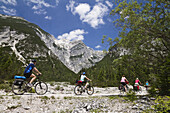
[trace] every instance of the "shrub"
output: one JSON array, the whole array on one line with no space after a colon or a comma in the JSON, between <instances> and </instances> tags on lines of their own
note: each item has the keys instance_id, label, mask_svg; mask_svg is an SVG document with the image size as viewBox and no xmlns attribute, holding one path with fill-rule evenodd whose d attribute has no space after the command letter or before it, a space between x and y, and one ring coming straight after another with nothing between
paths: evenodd
<instances>
[{"instance_id":1,"label":"shrub","mask_svg":"<svg viewBox=\"0 0 170 113\"><path fill-rule=\"evenodd\" d=\"M155 111L160 112L169 113L170 111L170 96L167 96L163 97L159 96L155 101L156 104L154 105L153 106L155 110Z\"/></svg>"},{"instance_id":2,"label":"shrub","mask_svg":"<svg viewBox=\"0 0 170 113\"><path fill-rule=\"evenodd\" d=\"M137 98L134 91L130 90L129 91L128 93L127 91L127 99L133 102L133 101L137 99Z\"/></svg>"},{"instance_id":3,"label":"shrub","mask_svg":"<svg viewBox=\"0 0 170 113\"><path fill-rule=\"evenodd\" d=\"M60 86L58 86L54 89L59 90L60 90Z\"/></svg>"}]
</instances>

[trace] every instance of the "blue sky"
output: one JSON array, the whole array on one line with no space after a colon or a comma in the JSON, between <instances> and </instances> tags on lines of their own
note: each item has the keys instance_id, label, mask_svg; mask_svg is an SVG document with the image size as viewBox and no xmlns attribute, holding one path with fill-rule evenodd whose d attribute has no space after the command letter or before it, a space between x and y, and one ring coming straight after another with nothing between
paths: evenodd
<instances>
[{"instance_id":1,"label":"blue sky","mask_svg":"<svg viewBox=\"0 0 170 113\"><path fill-rule=\"evenodd\" d=\"M101 43L103 35L107 35L109 37L114 38L118 36L118 34L119 30L114 26L112 22L114 19L114 17L109 15L109 14L113 8L114 5L113 0L0 0L0 13L3 14L22 17L30 22L31 22L39 26L44 30L52 35L57 39L66 39L71 41L76 40L81 40L88 46L96 50L100 50L107 49L105 45Z\"/></svg>"}]
</instances>

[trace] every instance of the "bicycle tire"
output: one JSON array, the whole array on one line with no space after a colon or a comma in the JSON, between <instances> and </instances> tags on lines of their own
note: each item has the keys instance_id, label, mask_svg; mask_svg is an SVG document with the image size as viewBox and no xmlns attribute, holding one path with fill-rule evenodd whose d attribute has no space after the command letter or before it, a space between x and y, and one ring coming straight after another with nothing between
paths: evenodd
<instances>
[{"instance_id":1,"label":"bicycle tire","mask_svg":"<svg viewBox=\"0 0 170 113\"><path fill-rule=\"evenodd\" d=\"M94 93L94 89L93 86L88 86L87 89L87 93L88 95L92 95Z\"/></svg>"},{"instance_id":2,"label":"bicycle tire","mask_svg":"<svg viewBox=\"0 0 170 113\"><path fill-rule=\"evenodd\" d=\"M81 95L83 91L83 90L82 86L78 85L76 85L74 89L74 93L77 95Z\"/></svg>"},{"instance_id":3,"label":"bicycle tire","mask_svg":"<svg viewBox=\"0 0 170 113\"><path fill-rule=\"evenodd\" d=\"M140 87L138 92L141 93L142 93L142 88Z\"/></svg>"},{"instance_id":4,"label":"bicycle tire","mask_svg":"<svg viewBox=\"0 0 170 113\"><path fill-rule=\"evenodd\" d=\"M26 87L26 83L25 82L21 85L15 85L13 82L12 87L12 92L16 95L23 95L26 91L25 87L26 89L25 85Z\"/></svg>"},{"instance_id":5,"label":"bicycle tire","mask_svg":"<svg viewBox=\"0 0 170 113\"><path fill-rule=\"evenodd\" d=\"M41 81L39 82L35 85L35 92L39 95L43 95L48 91L48 87L46 83Z\"/></svg>"},{"instance_id":6,"label":"bicycle tire","mask_svg":"<svg viewBox=\"0 0 170 113\"><path fill-rule=\"evenodd\" d=\"M120 87L120 94L124 94L125 90L124 86L121 84Z\"/></svg>"}]
</instances>

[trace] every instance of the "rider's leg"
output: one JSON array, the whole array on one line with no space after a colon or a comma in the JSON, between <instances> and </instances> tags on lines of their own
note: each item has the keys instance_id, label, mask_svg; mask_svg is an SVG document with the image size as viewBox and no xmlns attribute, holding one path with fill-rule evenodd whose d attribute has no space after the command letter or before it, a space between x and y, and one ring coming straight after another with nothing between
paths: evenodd
<instances>
[{"instance_id":1,"label":"rider's leg","mask_svg":"<svg viewBox=\"0 0 170 113\"><path fill-rule=\"evenodd\" d=\"M32 78L29 83L32 83L36 78L37 77L33 74L32 73L30 77L32 77Z\"/></svg>"},{"instance_id":2,"label":"rider's leg","mask_svg":"<svg viewBox=\"0 0 170 113\"><path fill-rule=\"evenodd\" d=\"M88 82L86 82L85 86L85 90L87 88Z\"/></svg>"},{"instance_id":3,"label":"rider's leg","mask_svg":"<svg viewBox=\"0 0 170 113\"><path fill-rule=\"evenodd\" d=\"M124 85L125 91L126 93L126 85Z\"/></svg>"}]
</instances>

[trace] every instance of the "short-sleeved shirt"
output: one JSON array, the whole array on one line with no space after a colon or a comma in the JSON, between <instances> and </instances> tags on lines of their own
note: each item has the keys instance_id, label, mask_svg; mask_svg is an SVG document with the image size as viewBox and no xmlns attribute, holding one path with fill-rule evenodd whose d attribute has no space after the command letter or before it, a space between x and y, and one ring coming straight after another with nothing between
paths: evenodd
<instances>
[{"instance_id":1,"label":"short-sleeved shirt","mask_svg":"<svg viewBox=\"0 0 170 113\"><path fill-rule=\"evenodd\" d=\"M84 82L84 79L87 77L85 75L81 75L80 80L80 81Z\"/></svg>"},{"instance_id":2,"label":"short-sleeved shirt","mask_svg":"<svg viewBox=\"0 0 170 113\"><path fill-rule=\"evenodd\" d=\"M140 80L135 80L135 83L138 83L139 81Z\"/></svg>"},{"instance_id":3,"label":"short-sleeved shirt","mask_svg":"<svg viewBox=\"0 0 170 113\"><path fill-rule=\"evenodd\" d=\"M32 73L32 71L35 66L33 63L30 63L25 69L24 74L28 73Z\"/></svg>"},{"instance_id":4,"label":"short-sleeved shirt","mask_svg":"<svg viewBox=\"0 0 170 113\"><path fill-rule=\"evenodd\" d=\"M146 82L146 85L149 86L149 84L150 83Z\"/></svg>"},{"instance_id":5,"label":"short-sleeved shirt","mask_svg":"<svg viewBox=\"0 0 170 113\"><path fill-rule=\"evenodd\" d=\"M125 82L126 78L124 77L122 77L121 82Z\"/></svg>"}]
</instances>

